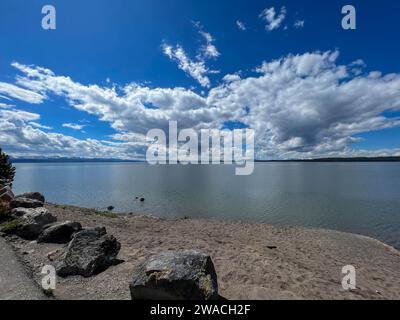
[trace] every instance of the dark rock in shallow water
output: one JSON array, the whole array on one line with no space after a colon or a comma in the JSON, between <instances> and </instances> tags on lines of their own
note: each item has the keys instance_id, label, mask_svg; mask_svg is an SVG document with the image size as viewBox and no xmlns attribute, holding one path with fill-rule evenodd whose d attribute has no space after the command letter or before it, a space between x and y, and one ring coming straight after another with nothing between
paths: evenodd
<instances>
[{"instance_id":1,"label":"dark rock in shallow water","mask_svg":"<svg viewBox=\"0 0 400 320\"><path fill-rule=\"evenodd\" d=\"M218 291L217 276L210 256L193 250L187 251L166 251L152 257L141 266L130 285L131 298L134 300L211 300L219 298Z\"/></svg>"},{"instance_id":2,"label":"dark rock in shallow water","mask_svg":"<svg viewBox=\"0 0 400 320\"><path fill-rule=\"evenodd\" d=\"M20 218L16 220L17 225L15 229L15 234L25 239L30 240L35 240L39 235L42 231L46 225L56 222L57 218L50 213L49 213L47 209L43 208L32 208Z\"/></svg>"},{"instance_id":3,"label":"dark rock in shallow water","mask_svg":"<svg viewBox=\"0 0 400 320\"><path fill-rule=\"evenodd\" d=\"M36 208L43 207L43 202L38 200L22 197L15 197L10 203L11 208Z\"/></svg>"},{"instance_id":4,"label":"dark rock in shallow water","mask_svg":"<svg viewBox=\"0 0 400 320\"><path fill-rule=\"evenodd\" d=\"M30 199L37 200L44 203L45 202L45 198L42 193L36 192L28 192L30 193L25 193L17 196L18 199L18 197L22 198L26 198Z\"/></svg>"},{"instance_id":5,"label":"dark rock in shallow water","mask_svg":"<svg viewBox=\"0 0 400 320\"><path fill-rule=\"evenodd\" d=\"M45 227L44 229L37 239L38 243L42 242L43 243L53 243L62 244L67 243L70 241L73 234L81 230L83 228L79 222L73 222L67 221L65 222L58 223Z\"/></svg>"},{"instance_id":6,"label":"dark rock in shallow water","mask_svg":"<svg viewBox=\"0 0 400 320\"><path fill-rule=\"evenodd\" d=\"M140 202L144 202L145 200L145 198L140 198Z\"/></svg>"},{"instance_id":7,"label":"dark rock in shallow water","mask_svg":"<svg viewBox=\"0 0 400 320\"><path fill-rule=\"evenodd\" d=\"M61 256L61 259L56 266L57 274L62 277L65 277L73 275L79 275L87 277L100 273L118 262L116 258L119 252L121 245L113 236L106 234L106 228L95 228L93 229L86 229L75 233L71 241L65 251Z\"/></svg>"}]
</instances>

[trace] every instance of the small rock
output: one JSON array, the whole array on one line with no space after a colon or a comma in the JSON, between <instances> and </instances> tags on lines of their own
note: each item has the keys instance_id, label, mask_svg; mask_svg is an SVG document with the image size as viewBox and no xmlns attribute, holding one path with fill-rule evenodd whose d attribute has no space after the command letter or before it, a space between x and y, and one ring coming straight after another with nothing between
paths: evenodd
<instances>
[{"instance_id":1,"label":"small rock","mask_svg":"<svg viewBox=\"0 0 400 320\"><path fill-rule=\"evenodd\" d=\"M108 206L107 209L109 211L113 211L115 207L113 206Z\"/></svg>"},{"instance_id":2,"label":"small rock","mask_svg":"<svg viewBox=\"0 0 400 320\"><path fill-rule=\"evenodd\" d=\"M34 208L43 207L43 202L39 201L40 200L31 199L23 197L15 197L10 203L11 208Z\"/></svg>"},{"instance_id":3,"label":"small rock","mask_svg":"<svg viewBox=\"0 0 400 320\"><path fill-rule=\"evenodd\" d=\"M37 192L29 192L17 196L17 198L26 198L30 199L37 200L43 203L45 202L45 198L41 193Z\"/></svg>"},{"instance_id":4,"label":"small rock","mask_svg":"<svg viewBox=\"0 0 400 320\"><path fill-rule=\"evenodd\" d=\"M144 202L145 200L146 199L142 197L141 199L140 197L140 202Z\"/></svg>"},{"instance_id":5,"label":"small rock","mask_svg":"<svg viewBox=\"0 0 400 320\"><path fill-rule=\"evenodd\" d=\"M73 222L68 221L64 222L58 223L52 225L46 226L42 232L39 236L37 240L38 243L53 243L62 244L67 243L71 240L71 236L78 231L82 230L82 225L78 222Z\"/></svg>"},{"instance_id":6,"label":"small rock","mask_svg":"<svg viewBox=\"0 0 400 320\"><path fill-rule=\"evenodd\" d=\"M48 253L47 252L47 257L49 261L53 261L53 256L57 255L59 253L59 249L57 249L52 251Z\"/></svg>"},{"instance_id":7,"label":"small rock","mask_svg":"<svg viewBox=\"0 0 400 320\"><path fill-rule=\"evenodd\" d=\"M210 300L219 298L218 291L217 276L211 259L208 255L192 250L187 251L166 251L152 257L143 264L139 269L138 273L134 276L130 286L131 296L132 300Z\"/></svg>"},{"instance_id":8,"label":"small rock","mask_svg":"<svg viewBox=\"0 0 400 320\"><path fill-rule=\"evenodd\" d=\"M62 255L61 258L56 267L57 274L62 277L66 277L72 275L80 275L87 277L100 273L118 262L116 258L120 249L120 243L112 236L106 234L106 228L95 228L93 229L85 229L76 233Z\"/></svg>"}]
</instances>

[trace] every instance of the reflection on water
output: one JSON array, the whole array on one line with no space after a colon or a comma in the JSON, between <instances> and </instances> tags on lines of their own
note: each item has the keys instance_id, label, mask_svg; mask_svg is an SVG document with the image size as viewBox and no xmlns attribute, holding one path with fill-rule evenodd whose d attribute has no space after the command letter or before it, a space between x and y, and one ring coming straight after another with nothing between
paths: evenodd
<instances>
[{"instance_id":1,"label":"reflection on water","mask_svg":"<svg viewBox=\"0 0 400 320\"><path fill-rule=\"evenodd\" d=\"M103 209L110 205L115 206L115 211L147 213L163 217L192 217L245 220L278 225L295 225L326 228L363 234L378 238L387 243L400 247L400 163L257 163L252 176L235 176L234 166L151 166L144 164L122 163L44 163L16 164L17 174L14 186L16 192L39 191L44 193L48 201L53 202ZM138 196L147 199L143 204L134 198Z\"/></svg>"}]
</instances>

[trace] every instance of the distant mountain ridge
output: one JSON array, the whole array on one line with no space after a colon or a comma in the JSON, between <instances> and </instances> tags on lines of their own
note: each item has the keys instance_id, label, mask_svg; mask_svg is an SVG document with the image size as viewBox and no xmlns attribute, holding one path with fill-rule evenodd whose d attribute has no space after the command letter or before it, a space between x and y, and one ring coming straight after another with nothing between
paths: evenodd
<instances>
[{"instance_id":1,"label":"distant mountain ridge","mask_svg":"<svg viewBox=\"0 0 400 320\"><path fill-rule=\"evenodd\" d=\"M66 163L77 162L75 163L84 162L122 162L139 163L144 161L136 160L117 159L111 158L68 158L64 157L56 158L16 158L10 157L10 161L13 163Z\"/></svg>"},{"instance_id":2,"label":"distant mountain ridge","mask_svg":"<svg viewBox=\"0 0 400 320\"><path fill-rule=\"evenodd\" d=\"M12 163L66 163L77 162L75 163L84 162L118 162L137 163L141 163L146 162L143 160L129 160L125 159L105 158L69 158L65 157L53 158L17 158L9 157ZM255 162L400 162L400 156L391 156L389 157L337 157L327 158L305 159L274 160L255 160Z\"/></svg>"}]
</instances>

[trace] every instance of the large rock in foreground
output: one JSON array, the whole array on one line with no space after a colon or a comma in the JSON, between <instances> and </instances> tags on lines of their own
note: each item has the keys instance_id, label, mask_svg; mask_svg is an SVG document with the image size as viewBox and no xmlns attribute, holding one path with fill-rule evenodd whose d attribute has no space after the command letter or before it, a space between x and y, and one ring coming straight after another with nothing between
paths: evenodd
<instances>
[{"instance_id":1,"label":"large rock in foreground","mask_svg":"<svg viewBox=\"0 0 400 320\"><path fill-rule=\"evenodd\" d=\"M152 257L140 267L139 271L134 277L130 286L131 298L134 300L211 300L219 298L218 291L217 276L210 256L193 250L187 251L166 251Z\"/></svg>"},{"instance_id":2,"label":"large rock in foreground","mask_svg":"<svg viewBox=\"0 0 400 320\"><path fill-rule=\"evenodd\" d=\"M67 243L70 241L73 234L83 229L79 222L73 222L67 221L65 222L57 223L44 228L43 232L39 236L37 240L38 243L53 243L62 244Z\"/></svg>"},{"instance_id":3,"label":"large rock in foreground","mask_svg":"<svg viewBox=\"0 0 400 320\"><path fill-rule=\"evenodd\" d=\"M32 199L24 197L16 197L10 202L10 206L13 208L36 208L43 207L43 202L35 199Z\"/></svg>"},{"instance_id":4,"label":"large rock in foreground","mask_svg":"<svg viewBox=\"0 0 400 320\"><path fill-rule=\"evenodd\" d=\"M119 252L121 245L113 236L106 234L106 228L96 228L94 229L86 229L76 233L69 244L56 267L57 274L62 277L65 277L73 275L80 275L85 277L89 277L95 274L98 274L117 262L116 258Z\"/></svg>"},{"instance_id":5,"label":"large rock in foreground","mask_svg":"<svg viewBox=\"0 0 400 320\"><path fill-rule=\"evenodd\" d=\"M42 231L46 225L51 224L57 221L57 218L47 211L49 210L43 208L30 209L24 210L25 214L21 217L16 220L15 234L23 238L28 240L32 240L36 239Z\"/></svg>"}]
</instances>

